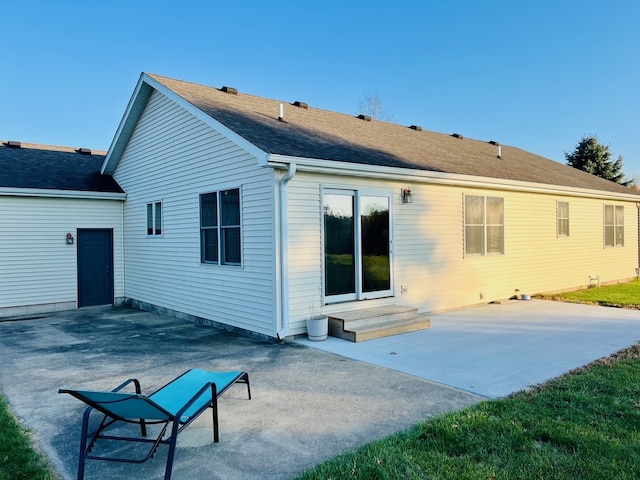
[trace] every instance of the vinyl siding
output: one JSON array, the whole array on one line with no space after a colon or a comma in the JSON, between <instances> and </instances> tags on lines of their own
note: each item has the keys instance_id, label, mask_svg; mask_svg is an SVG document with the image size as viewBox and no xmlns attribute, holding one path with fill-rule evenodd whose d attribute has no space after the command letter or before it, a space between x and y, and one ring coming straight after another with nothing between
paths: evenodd
<instances>
[{"instance_id":1,"label":"vinyl siding","mask_svg":"<svg viewBox=\"0 0 640 480\"><path fill-rule=\"evenodd\" d=\"M21 311L13 307L65 304L77 305L77 243L66 245L65 238L68 231L77 239L77 228L109 228L114 230L114 298L122 297L122 205L120 201L8 196L0 196L0 314Z\"/></svg>"},{"instance_id":2,"label":"vinyl siding","mask_svg":"<svg viewBox=\"0 0 640 480\"><path fill-rule=\"evenodd\" d=\"M375 188L392 193L394 297L324 306L325 312L363 308L391 304L414 305L425 313L464 307L510 298L517 292L531 294L558 291L588 286L590 277L599 276L602 283L629 279L635 276L638 263L638 213L635 203L569 196L425 184L411 185L414 203L403 205L399 191L407 186L403 183L298 173L289 186L289 231L292 334L303 333L310 302L320 303L319 289L323 282L322 261L322 224L321 187L356 189ZM504 198L505 255L464 256L464 195L496 196ZM604 247L603 204L625 205L625 247ZM558 237L556 230L556 201L568 201L570 208L570 237ZM401 293L401 287L406 287L406 293Z\"/></svg>"},{"instance_id":3,"label":"vinyl siding","mask_svg":"<svg viewBox=\"0 0 640 480\"><path fill-rule=\"evenodd\" d=\"M128 195L124 210L126 238L125 249L125 296L136 300L270 336L276 336L274 217L274 174L271 169L258 167L255 158L213 129L159 93L153 92L120 161L114 176ZM242 250L242 266L200 264L200 235L199 194L240 187L241 197ZM163 219L163 234L151 238L146 235L146 203L162 201Z\"/></svg>"},{"instance_id":4,"label":"vinyl siding","mask_svg":"<svg viewBox=\"0 0 640 480\"><path fill-rule=\"evenodd\" d=\"M552 195L437 186L414 187L415 204L399 205L396 217L396 268L398 283L406 284L409 288L407 299L426 311L437 311L510 298L517 292L531 294L557 291L583 287L589 284L589 276L599 275L602 282L611 282L633 278L638 263L637 242L637 212L634 202L625 203L625 247L603 248L603 200ZM463 194L503 197L504 201L505 229L505 255L464 256ZM570 237L558 237L556 233L556 204L557 200L570 202ZM408 207L417 207L422 216L419 220L413 219ZM412 222L419 227L413 233Z\"/></svg>"}]
</instances>

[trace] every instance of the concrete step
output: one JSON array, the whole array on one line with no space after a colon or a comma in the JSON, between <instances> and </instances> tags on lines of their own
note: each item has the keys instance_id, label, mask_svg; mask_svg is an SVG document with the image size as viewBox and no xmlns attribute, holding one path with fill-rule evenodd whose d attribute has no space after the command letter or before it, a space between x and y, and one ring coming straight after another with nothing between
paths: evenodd
<instances>
[{"instance_id":1,"label":"concrete step","mask_svg":"<svg viewBox=\"0 0 640 480\"><path fill-rule=\"evenodd\" d=\"M329 315L329 335L354 342L363 341L430 328L430 319L424 315L418 314L416 307L390 306L388 307L380 307L356 311L338 313Z\"/></svg>"}]
</instances>

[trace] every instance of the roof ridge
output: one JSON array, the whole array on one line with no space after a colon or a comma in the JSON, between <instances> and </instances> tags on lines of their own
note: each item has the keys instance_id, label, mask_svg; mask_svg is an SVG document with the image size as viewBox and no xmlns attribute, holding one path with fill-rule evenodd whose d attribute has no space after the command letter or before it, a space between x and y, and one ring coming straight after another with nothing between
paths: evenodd
<instances>
[{"instance_id":1,"label":"roof ridge","mask_svg":"<svg viewBox=\"0 0 640 480\"><path fill-rule=\"evenodd\" d=\"M220 88L210 85L174 78L152 73L143 72L156 80L162 79L183 84L193 85L193 86L217 91L224 94ZM238 96L243 96L261 100L265 100L280 103L285 103L294 106L294 102L301 100L292 101L279 99L248 93L240 90L236 92ZM307 104L307 109L322 112L333 115L343 116L349 118L358 119L358 114L353 114L341 112ZM373 118L370 120L390 126L402 128L410 128L411 126L381 119ZM448 136L453 134L424 128L424 132ZM487 143L490 141L464 136L465 140L475 141L483 143ZM501 144L503 147L509 145Z\"/></svg>"},{"instance_id":2,"label":"roof ridge","mask_svg":"<svg viewBox=\"0 0 640 480\"><path fill-rule=\"evenodd\" d=\"M26 142L20 142L20 149L31 149L38 150L55 151L71 153L78 153L79 149L83 149L86 147L75 147L56 145L43 144ZM107 152L103 150L89 149L92 155L100 155L104 156ZM11 140L6 140L0 139L0 143L2 147L6 147L7 143Z\"/></svg>"}]
</instances>

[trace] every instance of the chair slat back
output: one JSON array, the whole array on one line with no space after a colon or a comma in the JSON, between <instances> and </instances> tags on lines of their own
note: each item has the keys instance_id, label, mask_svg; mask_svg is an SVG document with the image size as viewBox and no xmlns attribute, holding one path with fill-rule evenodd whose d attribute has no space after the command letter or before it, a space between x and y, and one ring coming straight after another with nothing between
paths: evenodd
<instances>
[{"instance_id":1,"label":"chair slat back","mask_svg":"<svg viewBox=\"0 0 640 480\"><path fill-rule=\"evenodd\" d=\"M165 411L148 397L141 394L117 392L87 391L75 390L65 390L61 393L68 393L99 411L113 418L129 420L136 420L141 419L166 421L173 418L170 413Z\"/></svg>"}]
</instances>

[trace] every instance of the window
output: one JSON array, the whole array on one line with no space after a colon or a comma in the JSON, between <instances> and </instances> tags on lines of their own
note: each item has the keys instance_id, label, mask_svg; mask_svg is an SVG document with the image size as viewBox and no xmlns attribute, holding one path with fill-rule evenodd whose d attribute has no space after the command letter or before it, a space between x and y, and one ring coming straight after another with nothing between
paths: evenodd
<instances>
[{"instance_id":1,"label":"window","mask_svg":"<svg viewBox=\"0 0 640 480\"><path fill-rule=\"evenodd\" d=\"M241 238L240 215L240 189L232 189L202 194L200 196L201 262L218 264L241 265Z\"/></svg>"},{"instance_id":2,"label":"window","mask_svg":"<svg viewBox=\"0 0 640 480\"><path fill-rule=\"evenodd\" d=\"M465 255L477 255L504 254L504 199L499 197L490 197L469 195L464 197L464 202L465 214L464 212Z\"/></svg>"},{"instance_id":3,"label":"window","mask_svg":"<svg viewBox=\"0 0 640 480\"><path fill-rule=\"evenodd\" d=\"M557 236L569 236L569 202L559 201L557 203Z\"/></svg>"},{"instance_id":4,"label":"window","mask_svg":"<svg viewBox=\"0 0 640 480\"><path fill-rule=\"evenodd\" d=\"M162 202L156 202L152 203L147 203L147 235L151 236L158 235L162 235Z\"/></svg>"},{"instance_id":5,"label":"window","mask_svg":"<svg viewBox=\"0 0 640 480\"><path fill-rule=\"evenodd\" d=\"M604 243L605 247L624 246L624 206L604 205Z\"/></svg>"}]
</instances>

